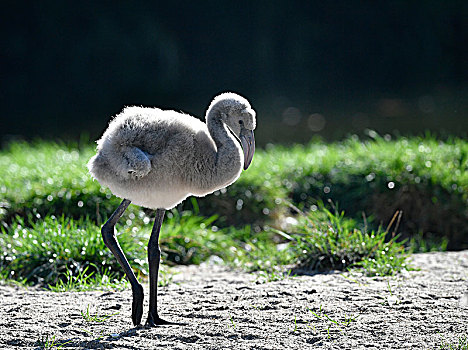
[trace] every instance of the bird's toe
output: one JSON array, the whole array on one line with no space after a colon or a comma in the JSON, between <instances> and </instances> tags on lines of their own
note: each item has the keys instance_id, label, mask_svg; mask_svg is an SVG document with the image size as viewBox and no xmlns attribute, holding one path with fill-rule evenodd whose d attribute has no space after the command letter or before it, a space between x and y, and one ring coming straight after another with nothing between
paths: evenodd
<instances>
[{"instance_id":1,"label":"bird's toe","mask_svg":"<svg viewBox=\"0 0 468 350\"><path fill-rule=\"evenodd\" d=\"M150 315L149 313L148 318L145 324L145 327L149 328L158 326L159 325L181 325L181 324L168 321L161 318L158 315L154 316L151 313Z\"/></svg>"}]
</instances>

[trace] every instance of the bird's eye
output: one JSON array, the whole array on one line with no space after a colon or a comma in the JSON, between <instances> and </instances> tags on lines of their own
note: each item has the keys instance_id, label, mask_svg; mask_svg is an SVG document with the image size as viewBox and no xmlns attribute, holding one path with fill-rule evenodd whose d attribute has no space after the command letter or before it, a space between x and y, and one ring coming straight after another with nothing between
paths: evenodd
<instances>
[{"instance_id":1,"label":"bird's eye","mask_svg":"<svg viewBox=\"0 0 468 350\"><path fill-rule=\"evenodd\" d=\"M243 120L239 120L239 124L242 125L243 125Z\"/></svg>"}]
</instances>

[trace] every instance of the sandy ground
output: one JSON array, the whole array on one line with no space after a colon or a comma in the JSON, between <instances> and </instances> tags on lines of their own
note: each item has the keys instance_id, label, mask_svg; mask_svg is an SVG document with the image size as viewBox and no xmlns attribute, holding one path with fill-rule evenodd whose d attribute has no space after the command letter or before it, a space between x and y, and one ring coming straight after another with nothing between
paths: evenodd
<instances>
[{"instance_id":1,"label":"sandy ground","mask_svg":"<svg viewBox=\"0 0 468 350\"><path fill-rule=\"evenodd\" d=\"M50 343L63 344L62 349L284 349L437 349L446 344L455 345L468 334L468 295L464 296L468 291L468 251L458 252L420 254L414 255L412 265L421 269L390 278L367 278L340 272L307 276L301 276L268 283L256 283L257 275L231 271L219 266L192 266L179 268L173 284L160 289L160 315L171 321L187 323L183 326L160 326L152 329L134 328L131 322L131 290L106 292L56 293L31 288L27 289L0 285L0 349L48 348L45 340L49 338L49 348L61 348ZM107 314L118 313L103 322L86 322L80 313L89 306L91 313Z\"/></svg>"}]
</instances>

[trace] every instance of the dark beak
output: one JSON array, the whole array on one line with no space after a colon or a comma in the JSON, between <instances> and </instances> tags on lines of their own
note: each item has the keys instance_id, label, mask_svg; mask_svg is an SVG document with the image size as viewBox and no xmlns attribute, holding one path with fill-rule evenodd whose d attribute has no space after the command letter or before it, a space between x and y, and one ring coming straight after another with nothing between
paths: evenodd
<instances>
[{"instance_id":1,"label":"dark beak","mask_svg":"<svg viewBox=\"0 0 468 350\"><path fill-rule=\"evenodd\" d=\"M241 133L240 134L240 139L243 150L244 156L244 171L248 168L251 163L255 150L255 140L253 130L242 129Z\"/></svg>"}]
</instances>

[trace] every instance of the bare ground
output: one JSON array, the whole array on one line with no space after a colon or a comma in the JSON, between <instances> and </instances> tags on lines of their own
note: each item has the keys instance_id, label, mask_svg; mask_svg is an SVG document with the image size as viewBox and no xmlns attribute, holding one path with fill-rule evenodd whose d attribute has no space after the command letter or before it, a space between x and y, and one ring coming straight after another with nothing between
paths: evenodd
<instances>
[{"instance_id":1,"label":"bare ground","mask_svg":"<svg viewBox=\"0 0 468 350\"><path fill-rule=\"evenodd\" d=\"M179 268L173 284L160 289L159 306L161 316L172 321L187 323L183 326L160 326L152 329L134 328L131 322L131 290L104 292L78 292L55 293L33 288L29 289L0 285L0 349L57 348L61 343L63 349L283 349L437 349L446 344L456 345L468 335L468 273L468 251L457 252L418 254L413 256L411 265L421 270L387 278L369 278L339 272L296 277L270 283L256 283L257 275L231 271L219 266L192 266ZM89 306L92 313L106 314L119 313L103 322L86 322L81 314Z\"/></svg>"}]
</instances>

